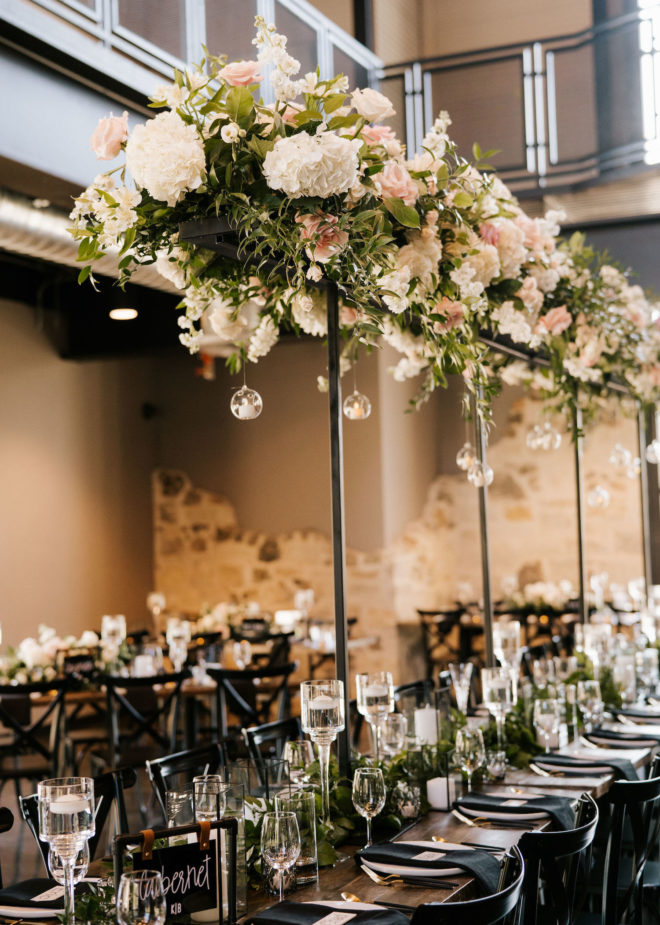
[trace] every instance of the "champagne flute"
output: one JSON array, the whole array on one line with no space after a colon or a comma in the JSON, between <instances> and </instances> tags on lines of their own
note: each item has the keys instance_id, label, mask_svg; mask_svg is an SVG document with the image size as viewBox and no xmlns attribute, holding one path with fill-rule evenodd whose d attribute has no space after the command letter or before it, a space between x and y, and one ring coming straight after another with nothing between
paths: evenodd
<instances>
[{"instance_id":1,"label":"champagne flute","mask_svg":"<svg viewBox=\"0 0 660 925\"><path fill-rule=\"evenodd\" d=\"M449 669L451 674L457 706L460 713L467 715L469 697L471 681L474 665L470 662L465 663L449 663Z\"/></svg>"},{"instance_id":2,"label":"champagne flute","mask_svg":"<svg viewBox=\"0 0 660 925\"><path fill-rule=\"evenodd\" d=\"M300 740L288 741L285 744L282 757L284 761L288 762L291 781L296 786L303 786L307 781L306 768L314 761L314 755L312 743L304 739L298 739Z\"/></svg>"},{"instance_id":3,"label":"champagne flute","mask_svg":"<svg viewBox=\"0 0 660 925\"><path fill-rule=\"evenodd\" d=\"M586 733L591 732L600 715L603 705L600 686L599 682L594 680L589 680L585 681L579 681L577 685L577 694L578 704L582 713Z\"/></svg>"},{"instance_id":4,"label":"champagne flute","mask_svg":"<svg viewBox=\"0 0 660 925\"><path fill-rule=\"evenodd\" d=\"M467 777L468 793L472 791L472 777L474 772L485 764L486 758L485 746L481 729L472 729L467 726L457 730L454 753L455 761L461 770L465 772Z\"/></svg>"},{"instance_id":5,"label":"champagne flute","mask_svg":"<svg viewBox=\"0 0 660 925\"><path fill-rule=\"evenodd\" d=\"M533 720L537 733L542 733L545 739L546 753L550 753L550 736L557 736L560 730L562 711L562 707L558 699L539 699L535 701L534 707Z\"/></svg>"},{"instance_id":6,"label":"champagne flute","mask_svg":"<svg viewBox=\"0 0 660 925\"><path fill-rule=\"evenodd\" d=\"M365 847L371 846L372 842L371 820L383 810L386 798L386 790L383 775L380 768L367 767L369 768L358 768L355 772L352 788L352 798L353 804L358 813L366 819L367 833L367 841Z\"/></svg>"},{"instance_id":7,"label":"champagne flute","mask_svg":"<svg viewBox=\"0 0 660 925\"><path fill-rule=\"evenodd\" d=\"M303 731L317 744L319 759L321 783L321 821L326 825L330 825L329 788L329 771L330 747L339 732L345 728L345 707L343 682L335 679L306 681L301 683L301 723Z\"/></svg>"},{"instance_id":8,"label":"champagne flute","mask_svg":"<svg viewBox=\"0 0 660 925\"><path fill-rule=\"evenodd\" d=\"M498 751L505 751L505 737L504 730L506 713L510 711L514 703L513 688L513 679L510 668L506 667L498 668L484 668L481 673L484 704L495 719L497 730L497 743Z\"/></svg>"},{"instance_id":9,"label":"champagne flute","mask_svg":"<svg viewBox=\"0 0 660 925\"><path fill-rule=\"evenodd\" d=\"M75 920L74 902L75 866L80 851L95 832L94 799L94 785L90 778L71 777L46 780L38 783L39 825L39 838L48 843L62 863L65 892L65 921L72 924Z\"/></svg>"},{"instance_id":10,"label":"champagne flute","mask_svg":"<svg viewBox=\"0 0 660 925\"><path fill-rule=\"evenodd\" d=\"M301 850L300 836L296 814L292 812L266 812L263 818L261 836L261 850L262 856L269 865L280 872L279 881L279 901L283 901L283 872L292 867L296 862Z\"/></svg>"},{"instance_id":11,"label":"champagne flute","mask_svg":"<svg viewBox=\"0 0 660 925\"><path fill-rule=\"evenodd\" d=\"M122 873L116 899L117 922L121 925L164 925L166 919L167 907L161 874L151 870L140 870Z\"/></svg>"},{"instance_id":12,"label":"champagne flute","mask_svg":"<svg viewBox=\"0 0 660 925\"><path fill-rule=\"evenodd\" d=\"M394 711L394 692L391 672L384 672L362 673L356 674L357 707L359 713L365 717L371 726L375 748L375 760L378 761L380 756L380 725L385 716Z\"/></svg>"}]
</instances>

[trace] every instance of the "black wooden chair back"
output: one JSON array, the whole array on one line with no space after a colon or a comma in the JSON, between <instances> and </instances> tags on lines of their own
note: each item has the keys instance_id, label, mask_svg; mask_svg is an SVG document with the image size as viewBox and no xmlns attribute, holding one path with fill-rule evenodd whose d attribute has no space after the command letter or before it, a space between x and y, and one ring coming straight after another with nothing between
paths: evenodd
<instances>
[{"instance_id":1,"label":"black wooden chair back","mask_svg":"<svg viewBox=\"0 0 660 925\"><path fill-rule=\"evenodd\" d=\"M284 750L285 743L290 740L300 739L302 734L300 720L296 717L289 718L244 729L242 731L249 757L254 763L258 770L262 767L264 758L281 758Z\"/></svg>"},{"instance_id":2,"label":"black wooden chair back","mask_svg":"<svg viewBox=\"0 0 660 925\"><path fill-rule=\"evenodd\" d=\"M0 807L0 835L10 830L13 826L14 820L14 816L10 809L4 807ZM3 886L2 872L0 868L0 890Z\"/></svg>"},{"instance_id":3,"label":"black wooden chair back","mask_svg":"<svg viewBox=\"0 0 660 925\"><path fill-rule=\"evenodd\" d=\"M228 717L229 710L239 718L239 724L241 728L255 724L259 725L271 721L271 710L275 708L278 721L287 718L290 710L290 699L288 687L289 679L297 667L297 662L290 662L284 665L270 668L227 669L208 667L208 674L217 684L216 695L218 732L221 737L227 737L229 728Z\"/></svg>"},{"instance_id":4,"label":"black wooden chair back","mask_svg":"<svg viewBox=\"0 0 660 925\"><path fill-rule=\"evenodd\" d=\"M425 903L417 907L411 918L411 925L488 925L499 923L503 925L514 925L519 921L520 904L525 867L524 861L518 848L514 847L510 851L510 857L506 858L503 874L503 883L498 892L490 896L461 902L447 902Z\"/></svg>"},{"instance_id":5,"label":"black wooden chair back","mask_svg":"<svg viewBox=\"0 0 660 925\"><path fill-rule=\"evenodd\" d=\"M146 761L146 770L165 819L166 817L166 792L178 787L190 785L194 777L203 774L223 773L228 763L228 743L224 739L209 744Z\"/></svg>"},{"instance_id":6,"label":"black wooden chair back","mask_svg":"<svg viewBox=\"0 0 660 925\"><path fill-rule=\"evenodd\" d=\"M551 921L557 925L571 925L577 919L580 903L585 894L584 886L589 874L591 850L599 818L598 807L590 795L584 794L579 802L575 828L569 831L523 832L518 845L525 861L524 900L524 925L534 925L538 922Z\"/></svg>"},{"instance_id":7,"label":"black wooden chair back","mask_svg":"<svg viewBox=\"0 0 660 925\"><path fill-rule=\"evenodd\" d=\"M603 908L602 925L618 925L623 921L634 921L641 924L645 865L651 854L657 847L659 834L660 774L646 780L614 782L604 798L610 809L610 824L607 840L602 895ZM625 854L629 855L629 863L623 864Z\"/></svg>"},{"instance_id":8,"label":"black wooden chair back","mask_svg":"<svg viewBox=\"0 0 660 925\"><path fill-rule=\"evenodd\" d=\"M457 608L439 611L416 610L419 616L422 635L422 649L425 658L427 679L431 682L437 670L446 663L456 659L459 655L459 650L448 645L447 637L455 627L459 625L460 617L466 612L462 606Z\"/></svg>"},{"instance_id":9,"label":"black wooden chair back","mask_svg":"<svg viewBox=\"0 0 660 925\"><path fill-rule=\"evenodd\" d=\"M99 679L105 687L111 768L123 763L136 766L145 760L140 753L146 740L149 750L152 754L155 747L165 753L176 751L176 742L180 708L182 683L189 675L188 671L141 678L126 678L106 675Z\"/></svg>"},{"instance_id":10,"label":"black wooden chair back","mask_svg":"<svg viewBox=\"0 0 660 925\"><path fill-rule=\"evenodd\" d=\"M37 682L20 685L0 685L0 724L6 729L8 737L0 743L0 781L15 780L17 796L20 792L19 779L37 780L60 775L64 746L64 720L65 694L69 687L68 680L54 680L47 682ZM43 710L34 716L32 695L47 695L48 699Z\"/></svg>"},{"instance_id":11,"label":"black wooden chair back","mask_svg":"<svg viewBox=\"0 0 660 925\"><path fill-rule=\"evenodd\" d=\"M137 776L134 768L122 767L105 773L94 778L95 814L95 834L88 840L90 860L94 859L107 821L114 806L116 810L116 833L125 833L129 831L124 791L136 785ZM27 824L39 847L44 864L48 871L48 844L39 839L39 815L37 794L19 797L19 808L22 818Z\"/></svg>"}]
</instances>

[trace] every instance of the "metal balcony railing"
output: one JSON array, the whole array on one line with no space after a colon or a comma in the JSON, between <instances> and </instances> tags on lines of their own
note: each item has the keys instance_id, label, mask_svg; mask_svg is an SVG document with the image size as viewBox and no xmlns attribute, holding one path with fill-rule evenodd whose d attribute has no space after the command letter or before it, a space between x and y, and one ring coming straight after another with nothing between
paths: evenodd
<instances>
[{"instance_id":1,"label":"metal balcony railing","mask_svg":"<svg viewBox=\"0 0 660 925\"><path fill-rule=\"evenodd\" d=\"M637 0L637 9L576 34L388 66L381 79L381 88L393 101L400 115L398 128L410 151L420 150L423 137L440 109L449 111L453 119L452 134L463 154L470 155L474 140L485 150L495 148L500 152L490 160L504 180L519 194L572 186L594 180L606 173L634 169L660 162L660 1Z\"/></svg>"}]
</instances>

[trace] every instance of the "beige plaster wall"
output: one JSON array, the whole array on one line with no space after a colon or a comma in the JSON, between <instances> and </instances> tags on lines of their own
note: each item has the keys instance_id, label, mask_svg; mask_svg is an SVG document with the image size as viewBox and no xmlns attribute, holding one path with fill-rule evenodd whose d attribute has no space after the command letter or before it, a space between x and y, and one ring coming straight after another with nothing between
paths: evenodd
<instances>
[{"instance_id":1,"label":"beige plaster wall","mask_svg":"<svg viewBox=\"0 0 660 925\"><path fill-rule=\"evenodd\" d=\"M78 363L60 361L36 323L33 310L24 305L0 300L0 618L5 646L34 633L40 621L74 634L98 626L103 612L124 612L133 624L144 624L144 602L152 581L150 473L155 461L152 425L141 418L141 403L153 399L150 362L133 360Z\"/></svg>"}]
</instances>

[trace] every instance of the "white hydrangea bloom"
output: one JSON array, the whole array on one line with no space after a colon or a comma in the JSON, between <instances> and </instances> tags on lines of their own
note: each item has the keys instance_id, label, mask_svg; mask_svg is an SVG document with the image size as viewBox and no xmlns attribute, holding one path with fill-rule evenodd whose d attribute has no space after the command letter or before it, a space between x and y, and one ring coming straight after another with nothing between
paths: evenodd
<instances>
[{"instance_id":1,"label":"white hydrangea bloom","mask_svg":"<svg viewBox=\"0 0 660 925\"><path fill-rule=\"evenodd\" d=\"M206 164L202 139L193 125L187 125L174 111L160 113L146 124L135 126L126 145L126 164L137 185L147 189L154 199L164 201L170 206L174 206L186 192L196 189L201 185L205 174Z\"/></svg>"},{"instance_id":2,"label":"white hydrangea bloom","mask_svg":"<svg viewBox=\"0 0 660 925\"><path fill-rule=\"evenodd\" d=\"M313 136L302 132L287 138L280 138L266 155L263 166L264 175L270 188L281 190L292 198L307 196L326 198L332 195L348 192L357 180L359 167L358 152L361 146L361 140L342 138L331 132L325 132Z\"/></svg>"},{"instance_id":3,"label":"white hydrangea bloom","mask_svg":"<svg viewBox=\"0 0 660 925\"><path fill-rule=\"evenodd\" d=\"M158 252L155 267L158 273L164 278L172 282L175 287L180 289L184 289L188 286L189 282L188 254L184 249L174 245L171 251L162 250Z\"/></svg>"},{"instance_id":4,"label":"white hydrangea bloom","mask_svg":"<svg viewBox=\"0 0 660 925\"><path fill-rule=\"evenodd\" d=\"M563 367L570 376L585 382L600 382L602 378L602 374L600 370L595 368L586 366L578 356L570 356L563 359Z\"/></svg>"},{"instance_id":5,"label":"white hydrangea bloom","mask_svg":"<svg viewBox=\"0 0 660 925\"><path fill-rule=\"evenodd\" d=\"M327 332L327 316L324 301L320 298L316 299L304 292L295 294L291 300L291 309L293 320L304 332L313 336L325 336Z\"/></svg>"},{"instance_id":6,"label":"white hydrangea bloom","mask_svg":"<svg viewBox=\"0 0 660 925\"><path fill-rule=\"evenodd\" d=\"M523 312L516 309L512 301L505 301L493 311L491 317L497 324L500 333L510 336L515 342L529 344L533 349L541 343L541 338L534 333Z\"/></svg>"},{"instance_id":7,"label":"white hydrangea bloom","mask_svg":"<svg viewBox=\"0 0 660 925\"><path fill-rule=\"evenodd\" d=\"M410 286L410 271L409 267L405 266L382 275L377 281L378 288L383 293L382 296L383 301L393 313L399 314L407 309L409 305L408 291Z\"/></svg>"}]
</instances>

